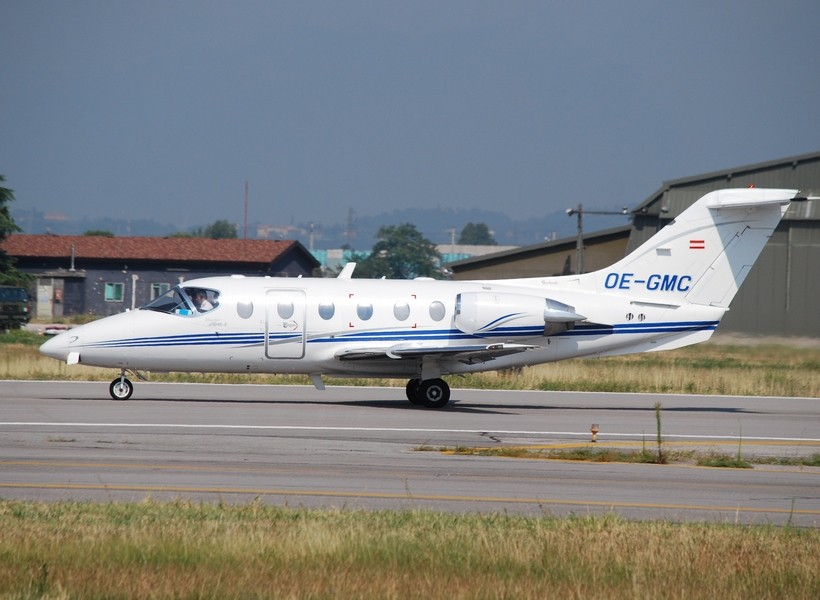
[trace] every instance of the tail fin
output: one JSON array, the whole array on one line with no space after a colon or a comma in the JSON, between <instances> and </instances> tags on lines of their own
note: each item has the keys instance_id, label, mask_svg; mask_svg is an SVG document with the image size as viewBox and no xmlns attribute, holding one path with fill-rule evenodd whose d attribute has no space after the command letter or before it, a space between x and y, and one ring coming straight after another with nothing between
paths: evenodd
<instances>
[{"instance_id":1,"label":"tail fin","mask_svg":"<svg viewBox=\"0 0 820 600\"><path fill-rule=\"evenodd\" d=\"M727 308L792 200L797 194L797 190L748 188L720 190L708 193L628 256L610 267L590 274L595 280L596 289L609 294L620 293L643 297L652 302L675 304L687 303Z\"/></svg>"}]
</instances>

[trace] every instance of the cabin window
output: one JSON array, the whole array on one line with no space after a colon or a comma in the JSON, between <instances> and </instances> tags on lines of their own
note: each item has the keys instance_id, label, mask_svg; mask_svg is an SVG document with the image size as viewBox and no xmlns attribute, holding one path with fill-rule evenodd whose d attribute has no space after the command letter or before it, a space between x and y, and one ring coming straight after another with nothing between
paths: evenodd
<instances>
[{"instance_id":1,"label":"cabin window","mask_svg":"<svg viewBox=\"0 0 820 600\"><path fill-rule=\"evenodd\" d=\"M394 306L393 310L395 318L400 321L404 321L409 318L410 312L410 308L409 304L405 301L397 301Z\"/></svg>"},{"instance_id":2,"label":"cabin window","mask_svg":"<svg viewBox=\"0 0 820 600\"><path fill-rule=\"evenodd\" d=\"M237 313L241 318L246 319L250 318L252 316L254 308L253 303L249 301L245 302L241 302L237 303Z\"/></svg>"},{"instance_id":3,"label":"cabin window","mask_svg":"<svg viewBox=\"0 0 820 600\"><path fill-rule=\"evenodd\" d=\"M292 301L280 301L277 306L277 312L280 318L285 319L289 319L293 316L294 310L294 305Z\"/></svg>"},{"instance_id":4,"label":"cabin window","mask_svg":"<svg viewBox=\"0 0 820 600\"><path fill-rule=\"evenodd\" d=\"M321 302L318 306L319 315L322 319L326 320L330 320L334 316L335 312L335 306L333 302Z\"/></svg>"},{"instance_id":5,"label":"cabin window","mask_svg":"<svg viewBox=\"0 0 820 600\"><path fill-rule=\"evenodd\" d=\"M368 320L372 317L373 313L373 305L368 302L362 302L357 305L357 314L359 318L364 321Z\"/></svg>"},{"instance_id":6,"label":"cabin window","mask_svg":"<svg viewBox=\"0 0 820 600\"><path fill-rule=\"evenodd\" d=\"M106 302L122 302L124 295L124 283L112 283L108 282L105 284L104 297Z\"/></svg>"},{"instance_id":7,"label":"cabin window","mask_svg":"<svg viewBox=\"0 0 820 600\"><path fill-rule=\"evenodd\" d=\"M446 313L446 309L443 303L439 301L435 301L430 304L429 309L429 313L431 318L435 321L440 321L444 318Z\"/></svg>"}]
</instances>

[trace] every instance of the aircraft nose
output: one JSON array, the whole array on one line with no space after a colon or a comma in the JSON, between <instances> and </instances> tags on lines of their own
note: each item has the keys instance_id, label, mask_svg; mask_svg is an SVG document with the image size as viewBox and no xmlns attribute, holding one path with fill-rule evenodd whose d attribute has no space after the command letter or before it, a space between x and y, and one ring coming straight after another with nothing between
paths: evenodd
<instances>
[{"instance_id":1,"label":"aircraft nose","mask_svg":"<svg viewBox=\"0 0 820 600\"><path fill-rule=\"evenodd\" d=\"M39 349L40 353L49 357L61 360L66 360L70 349L70 344L77 336L69 331L58 334L41 345Z\"/></svg>"}]
</instances>

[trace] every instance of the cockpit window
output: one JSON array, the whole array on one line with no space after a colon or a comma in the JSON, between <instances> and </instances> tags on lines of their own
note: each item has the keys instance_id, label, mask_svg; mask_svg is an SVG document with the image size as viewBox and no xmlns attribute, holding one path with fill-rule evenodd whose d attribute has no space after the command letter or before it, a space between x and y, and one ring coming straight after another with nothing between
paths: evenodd
<instances>
[{"instance_id":1,"label":"cockpit window","mask_svg":"<svg viewBox=\"0 0 820 600\"><path fill-rule=\"evenodd\" d=\"M185 287L183 290L191 300L193 305L197 312L202 313L208 312L214 309L219 303L218 301L219 293L214 290L192 287Z\"/></svg>"},{"instance_id":2,"label":"cockpit window","mask_svg":"<svg viewBox=\"0 0 820 600\"><path fill-rule=\"evenodd\" d=\"M142 309L153 310L158 312L184 314L178 311L184 311L191 312L191 308L187 303L186 299L181 295L179 287L174 287L164 294L158 297L149 303L141 307Z\"/></svg>"},{"instance_id":3,"label":"cockpit window","mask_svg":"<svg viewBox=\"0 0 820 600\"><path fill-rule=\"evenodd\" d=\"M184 316L192 316L213 310L219 303L219 291L192 287L181 287L177 286L140 308Z\"/></svg>"}]
</instances>

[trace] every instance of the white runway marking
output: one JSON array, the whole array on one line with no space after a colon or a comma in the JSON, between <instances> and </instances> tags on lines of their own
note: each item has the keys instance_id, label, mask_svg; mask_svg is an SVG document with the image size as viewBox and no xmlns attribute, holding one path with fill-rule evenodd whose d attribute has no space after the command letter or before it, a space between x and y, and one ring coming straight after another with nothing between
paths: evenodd
<instances>
[{"instance_id":1,"label":"white runway marking","mask_svg":"<svg viewBox=\"0 0 820 600\"><path fill-rule=\"evenodd\" d=\"M495 434L536 436L589 437L589 432L514 430L476 429L410 428L370 427L306 426L290 425L244 425L208 424L133 423L39 422L0 422L0 427L42 427L117 428L197 429L208 430L220 429L235 430L302 431L355 432L383 432L473 434ZM725 435L721 436L710 435L662 434L664 440L678 439L683 440L731 440L809 443L820 443L820 439L815 438L766 437ZM640 433L599 433L597 438L628 438L649 439L644 431Z\"/></svg>"}]
</instances>

